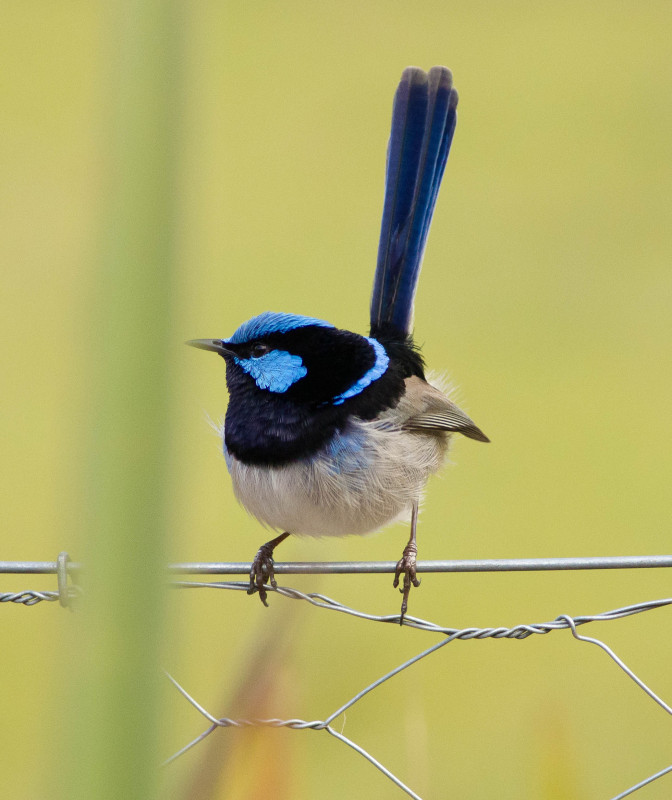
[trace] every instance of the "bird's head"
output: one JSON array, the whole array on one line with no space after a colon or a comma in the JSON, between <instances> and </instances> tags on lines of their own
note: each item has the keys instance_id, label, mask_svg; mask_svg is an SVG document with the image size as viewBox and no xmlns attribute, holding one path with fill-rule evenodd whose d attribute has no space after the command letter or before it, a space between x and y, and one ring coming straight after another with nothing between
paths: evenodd
<instances>
[{"instance_id":1,"label":"bird's head","mask_svg":"<svg viewBox=\"0 0 672 800\"><path fill-rule=\"evenodd\" d=\"M387 372L390 360L384 347L377 340L339 329L329 323L315 318L283 313L267 312L246 321L227 339L191 340L190 345L218 353L226 361L227 383L232 399L262 392L268 399L274 397L313 407L342 405L352 398L357 397Z\"/></svg>"}]
</instances>

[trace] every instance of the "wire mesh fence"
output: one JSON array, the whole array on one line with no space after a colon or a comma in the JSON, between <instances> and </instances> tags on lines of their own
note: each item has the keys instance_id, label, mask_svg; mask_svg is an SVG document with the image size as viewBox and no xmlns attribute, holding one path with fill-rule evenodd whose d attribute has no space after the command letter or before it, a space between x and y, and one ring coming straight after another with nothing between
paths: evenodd
<instances>
[{"instance_id":1,"label":"wire mesh fence","mask_svg":"<svg viewBox=\"0 0 672 800\"><path fill-rule=\"evenodd\" d=\"M512 627L470 627L457 629L409 615L400 620L399 614L375 615L345 605L323 594L302 592L285 585L268 589L288 599L303 601L316 608L348 615L373 623L401 625L441 636L440 640L412 656L361 689L346 702L322 719L236 719L212 713L196 700L173 676L166 672L166 677L175 688L209 723L205 730L164 761L166 767L220 728L240 728L260 726L301 730L323 731L354 750L408 796L421 800L417 793L363 747L335 728L334 723L364 697L396 676L453 642L466 640L509 639L521 641L533 636L569 630L576 641L597 645L625 675L633 681L646 696L668 714L672 716L672 706L652 689L601 639L580 634L577 629L590 623L611 622L672 605L672 597L647 601L595 614L577 615L560 614L548 622L519 624ZM418 572L453 572L611 569L672 567L672 556L635 556L624 557L418 562ZM82 567L69 561L67 553L61 553L56 562L0 562L0 574L57 574L58 590L26 590L19 592L0 592L0 601L32 606L45 601L72 607L73 601L82 592L72 579ZM394 573L394 562L361 562L291 563L276 564L276 574L329 574ZM172 574L211 575L237 575L249 573L250 563L184 563L169 565ZM210 589L234 591L248 591L249 581L220 581L214 582L174 580L172 585L181 589ZM671 764L613 796L610 800L620 800L672 772Z\"/></svg>"}]
</instances>

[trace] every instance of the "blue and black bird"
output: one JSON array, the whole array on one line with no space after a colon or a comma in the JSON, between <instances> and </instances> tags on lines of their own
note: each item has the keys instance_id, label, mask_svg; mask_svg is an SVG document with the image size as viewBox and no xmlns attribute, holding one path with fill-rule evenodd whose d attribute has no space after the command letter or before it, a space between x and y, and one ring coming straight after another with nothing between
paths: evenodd
<instances>
[{"instance_id":1,"label":"blue and black bird","mask_svg":"<svg viewBox=\"0 0 672 800\"><path fill-rule=\"evenodd\" d=\"M380 241L370 309L370 335L348 332L318 318L266 311L242 324L229 338L191 341L193 346L216 352L224 358L229 399L223 433L223 450L236 497L253 517L282 533L261 547L252 564L249 593L258 592L265 605L268 581L274 588L273 549L289 535L334 536L368 533L399 519L410 518L411 536L396 567L395 588L403 574L401 620L405 614L411 585L420 585L416 575L416 529L419 503L427 478L443 465L451 435L456 432L479 441L489 441L477 425L442 392L426 381L423 359L412 338L413 303L429 228L456 124L457 95L448 68L436 66L427 73L413 66L404 71L395 96L387 157L385 194Z\"/></svg>"}]
</instances>

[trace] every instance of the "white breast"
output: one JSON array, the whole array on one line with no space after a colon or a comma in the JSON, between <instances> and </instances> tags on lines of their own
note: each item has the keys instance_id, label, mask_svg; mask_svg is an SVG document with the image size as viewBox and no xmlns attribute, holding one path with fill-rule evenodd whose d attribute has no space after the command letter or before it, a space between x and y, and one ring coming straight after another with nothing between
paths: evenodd
<instances>
[{"instance_id":1,"label":"white breast","mask_svg":"<svg viewBox=\"0 0 672 800\"><path fill-rule=\"evenodd\" d=\"M402 430L401 423L410 415L403 402L396 408L374 421L364 421L354 418L318 455L280 467L247 466L225 452L236 496L246 510L267 526L294 534L317 536L338 536L369 533L391 522L409 515L413 502L419 500L428 476L438 470L444 461L449 434L437 431L419 432Z\"/></svg>"}]
</instances>

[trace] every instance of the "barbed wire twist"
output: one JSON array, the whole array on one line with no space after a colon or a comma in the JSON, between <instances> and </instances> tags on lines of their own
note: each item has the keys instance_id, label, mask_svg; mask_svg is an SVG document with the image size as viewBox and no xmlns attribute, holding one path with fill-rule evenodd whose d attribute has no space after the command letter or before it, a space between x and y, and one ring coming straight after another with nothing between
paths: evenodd
<instances>
[{"instance_id":1,"label":"barbed wire twist","mask_svg":"<svg viewBox=\"0 0 672 800\"><path fill-rule=\"evenodd\" d=\"M24 590L17 592L0 592L0 603L14 603L26 606L32 606L44 601L51 602L59 600L59 592L55 591Z\"/></svg>"},{"instance_id":2,"label":"barbed wire twist","mask_svg":"<svg viewBox=\"0 0 672 800\"><path fill-rule=\"evenodd\" d=\"M53 573L57 575L58 591L47 591L27 590L16 592L0 592L0 603L15 603L27 606L32 606L44 601L51 602L58 601L62 607L72 608L72 601L81 594L81 588L75 584L70 584L69 579L73 573L73 567L68 552L62 551L55 562L0 562L0 573L12 574L21 573L43 574Z\"/></svg>"}]
</instances>

